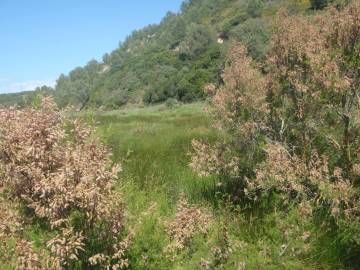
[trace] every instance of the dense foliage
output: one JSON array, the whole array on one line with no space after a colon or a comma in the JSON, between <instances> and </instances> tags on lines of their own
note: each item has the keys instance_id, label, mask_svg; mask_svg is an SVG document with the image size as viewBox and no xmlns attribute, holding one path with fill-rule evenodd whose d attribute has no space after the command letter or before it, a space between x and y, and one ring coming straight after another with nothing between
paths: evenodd
<instances>
[{"instance_id":1,"label":"dense foliage","mask_svg":"<svg viewBox=\"0 0 360 270\"><path fill-rule=\"evenodd\" d=\"M354 264L359 263L360 249L360 199L359 195L360 177L359 135L360 87L360 2L355 1L342 10L331 9L323 15L314 17L290 16L285 12L280 13L275 24L272 40L272 47L263 66L259 66L247 56L246 50L241 44L230 51L223 78L225 84L217 89L211 85L206 88L213 96L210 109L216 121L214 126L224 134L224 138L216 143L193 142L194 152L191 165L193 169L203 176L214 174L218 175L229 184L236 183L237 190L232 190L233 195L241 200L259 200L272 194L277 194L283 202L282 209L287 212L292 207L298 208L300 213L306 209L307 215L301 214L304 219L321 220L321 227L336 233L334 237L346 247L348 259Z\"/></svg>"},{"instance_id":2,"label":"dense foliage","mask_svg":"<svg viewBox=\"0 0 360 270\"><path fill-rule=\"evenodd\" d=\"M107 149L95 138L91 136L92 130L83 126L78 122L67 123L61 113L50 99L44 99L39 110L31 109L6 109L0 111L0 130L1 140L0 149L1 171L0 186L8 200L23 207L24 213L16 218L23 222L30 218L32 223L40 223L53 236L47 242L47 249L42 247L41 256L31 249L31 244L21 237L21 227L10 230L11 234L5 234L12 224L10 220L0 228L1 241L5 244L13 237L21 239L17 242L18 258L17 269L84 269L93 265L99 265L116 269L122 269L128 265L124 254L129 243L130 237L123 240L124 232L124 209L119 193L113 191L120 166L111 166ZM8 219L13 215L8 214Z\"/></svg>"}]
</instances>

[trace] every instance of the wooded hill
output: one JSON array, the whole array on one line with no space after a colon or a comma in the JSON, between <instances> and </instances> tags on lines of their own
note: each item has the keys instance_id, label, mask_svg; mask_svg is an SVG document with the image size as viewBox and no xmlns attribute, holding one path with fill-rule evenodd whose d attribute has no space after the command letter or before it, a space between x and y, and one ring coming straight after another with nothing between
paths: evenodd
<instances>
[{"instance_id":1,"label":"wooded hill","mask_svg":"<svg viewBox=\"0 0 360 270\"><path fill-rule=\"evenodd\" d=\"M90 108L114 109L129 103L134 104L144 103L148 104L162 102L170 98L185 102L190 102L204 98L203 88L206 83L221 84L221 74L225 55L229 47L236 42L240 42L247 46L250 54L256 60L261 61L270 47L271 27L272 20L280 8L287 8L292 14L303 13L313 13L313 9L323 9L331 0L185 0L181 6L179 13L168 12L159 24L150 25L140 30L134 31L117 49L104 55L102 61L90 60L86 66L76 68L67 75L62 74L58 79L54 91L46 89L46 93L51 93L60 106L72 105L79 109ZM37 92L44 93L40 87L35 93L23 93L0 95L0 104L7 105L16 104L21 105L30 103L37 96Z\"/></svg>"}]
</instances>

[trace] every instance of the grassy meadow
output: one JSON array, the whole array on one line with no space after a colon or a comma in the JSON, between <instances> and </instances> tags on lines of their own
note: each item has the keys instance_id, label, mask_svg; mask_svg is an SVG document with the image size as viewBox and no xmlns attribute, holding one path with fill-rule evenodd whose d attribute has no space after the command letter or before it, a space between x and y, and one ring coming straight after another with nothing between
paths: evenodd
<instances>
[{"instance_id":1,"label":"grassy meadow","mask_svg":"<svg viewBox=\"0 0 360 270\"><path fill-rule=\"evenodd\" d=\"M237 185L215 177L199 177L189 167L192 139L201 139L213 142L221 136L211 126L212 121L205 111L204 102L171 107L160 105L142 108L130 108L107 112L94 111L82 112L77 115L94 126L102 141L111 149L113 162L122 164L122 170L119 174L117 187L121 192L125 208L126 223L124 235L133 230L134 235L125 255L129 262L128 269L147 270L174 269L178 270L211 269L347 269L346 262L352 262L349 269L353 269L357 259L351 256L331 228L322 229L321 221L303 219L299 208L289 202L285 206L281 199L277 200L277 194L270 194L257 201L236 201L234 196ZM178 202L185 198L188 203L188 209L195 209L192 214L206 211L209 215L208 229L204 232L197 228L183 247L171 253L166 252L167 248L173 244L167 231L167 223L172 222L183 224L191 221L192 217L187 214L179 218ZM41 252L46 244L54 235L41 219L34 220L24 221L21 236L33 245L34 251ZM17 239L10 239L7 245L12 259L4 257L0 248L0 269L13 269L16 259L15 247ZM72 269L84 269L80 266ZM0 201L6 207L6 202ZM101 269L94 267L90 269Z\"/></svg>"},{"instance_id":2,"label":"grassy meadow","mask_svg":"<svg viewBox=\"0 0 360 270\"><path fill-rule=\"evenodd\" d=\"M211 120L204 110L205 106L202 102L169 108L161 105L143 108L133 108L107 112L82 113L83 117L97 126L98 132L104 143L108 145L113 152L113 161L122 163L123 170L120 175L118 188L122 191L127 209L128 227L136 232L129 254L131 264L130 269L333 269L344 268L339 259L342 251L336 239L331 239L331 232L318 230L311 224L303 224L301 218L296 212L281 213L276 211L277 205L270 205L263 201L250 207L244 202L234 205L223 190L236 187L221 185L221 180L214 177L198 177L189 167L191 144L192 139L214 140L218 136L211 127ZM213 215L213 221L208 235L198 234L186 248L171 258L164 255L164 248L171 242L165 231L164 224L175 217L177 201L183 196L192 204L206 207ZM216 247L221 250L222 256L214 256ZM307 248L313 251L305 255L300 251ZM302 239L308 234L312 235L306 243ZM201 266L202 261L211 262L209 266ZM289 227L295 229L290 232L286 231Z\"/></svg>"}]
</instances>

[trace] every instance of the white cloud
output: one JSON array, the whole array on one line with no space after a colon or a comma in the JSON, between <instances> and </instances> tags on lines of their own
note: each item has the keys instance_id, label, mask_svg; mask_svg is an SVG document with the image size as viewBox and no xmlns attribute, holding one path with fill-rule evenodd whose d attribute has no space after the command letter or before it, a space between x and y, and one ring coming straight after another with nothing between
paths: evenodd
<instances>
[{"instance_id":1,"label":"white cloud","mask_svg":"<svg viewBox=\"0 0 360 270\"><path fill-rule=\"evenodd\" d=\"M48 80L37 80L21 82L17 82L11 83L4 85L1 87L0 92L5 93L13 93L17 92L34 90L37 87L45 85L53 87L54 86L55 86L56 81L52 79ZM1 83L1 79L0 77L0 81ZM2 81L5 82L7 81Z\"/></svg>"}]
</instances>

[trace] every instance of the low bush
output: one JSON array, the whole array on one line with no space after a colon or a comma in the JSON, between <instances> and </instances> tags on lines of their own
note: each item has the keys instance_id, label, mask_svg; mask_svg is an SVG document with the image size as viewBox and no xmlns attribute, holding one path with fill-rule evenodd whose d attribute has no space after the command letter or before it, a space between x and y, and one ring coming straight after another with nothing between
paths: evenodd
<instances>
[{"instance_id":1,"label":"low bush","mask_svg":"<svg viewBox=\"0 0 360 270\"><path fill-rule=\"evenodd\" d=\"M247 51L241 44L230 51L223 77L224 83L219 89L210 91L213 96L210 110L215 122L214 127L224 135L216 144L197 141L192 142L194 151L190 165L200 176L217 175L223 180L237 184L233 191L245 201L258 201L274 192L280 195L283 201L293 204L306 204L314 214L314 220L320 219L322 226L328 226L329 230L334 232L339 242L338 250L346 250L345 263L359 256L360 245L360 199L359 195L360 181L360 144L359 103L360 23L360 2L354 1L343 9L331 9L319 17L291 16L281 11L274 26L271 49L261 67L247 56Z\"/></svg>"},{"instance_id":2,"label":"low bush","mask_svg":"<svg viewBox=\"0 0 360 270\"><path fill-rule=\"evenodd\" d=\"M0 130L1 140L0 149L1 169L3 173L0 182L11 201L17 201L26 208L24 219L30 219L34 222L42 222L53 237L46 243L49 255L47 262L55 269L83 269L93 265L115 269L125 269L128 264L125 254L131 239L131 234L126 236L124 228L124 206L121 200L121 195L114 189L121 166L111 164L109 151L93 134L93 130L77 121L67 122L50 98L45 98L39 110L29 108L20 110L13 108L0 110ZM37 260L38 256L33 254L28 243L20 242L21 254L18 267L22 269L30 269L23 263Z\"/></svg>"}]
</instances>

